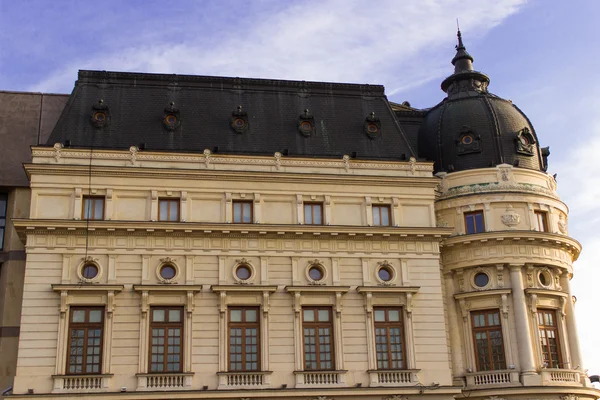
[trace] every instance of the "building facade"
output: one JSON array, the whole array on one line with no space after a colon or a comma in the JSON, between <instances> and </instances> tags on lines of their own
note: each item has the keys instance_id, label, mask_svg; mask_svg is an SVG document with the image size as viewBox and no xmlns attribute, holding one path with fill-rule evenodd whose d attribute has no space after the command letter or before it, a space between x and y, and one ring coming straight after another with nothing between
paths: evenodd
<instances>
[{"instance_id":1,"label":"building facade","mask_svg":"<svg viewBox=\"0 0 600 400\"><path fill-rule=\"evenodd\" d=\"M91 395L114 399L209 398L388 399L595 399L599 397L583 370L569 281L581 246L567 232L567 206L558 199L554 178L546 172L549 151L540 147L534 128L518 107L487 92L489 78L474 69L459 34L454 73L441 84L448 97L428 111L388 102L382 86L83 71L46 145L32 147L32 161L25 166L31 189L29 216L11 220L27 250L17 368L13 398L83 398Z\"/></svg>"}]
</instances>

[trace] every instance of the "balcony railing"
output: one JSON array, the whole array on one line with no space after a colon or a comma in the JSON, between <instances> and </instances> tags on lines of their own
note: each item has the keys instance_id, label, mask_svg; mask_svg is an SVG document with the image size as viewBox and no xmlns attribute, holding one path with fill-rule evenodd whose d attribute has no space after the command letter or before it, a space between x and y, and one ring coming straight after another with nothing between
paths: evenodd
<instances>
[{"instance_id":1,"label":"balcony railing","mask_svg":"<svg viewBox=\"0 0 600 400\"><path fill-rule=\"evenodd\" d=\"M466 374L467 387L473 388L478 387L501 386L516 386L520 385L519 376L519 372L514 370L499 370L495 371L485 371Z\"/></svg>"},{"instance_id":2,"label":"balcony railing","mask_svg":"<svg viewBox=\"0 0 600 400\"><path fill-rule=\"evenodd\" d=\"M53 376L54 382L54 387L53 392L99 392L108 390L109 386L109 382L111 375L105 375L100 374L96 375L57 375Z\"/></svg>"},{"instance_id":3,"label":"balcony railing","mask_svg":"<svg viewBox=\"0 0 600 400\"><path fill-rule=\"evenodd\" d=\"M190 389L191 387L193 373L176 373L156 374L137 374L138 382L138 386L137 390L177 390Z\"/></svg>"},{"instance_id":4,"label":"balcony railing","mask_svg":"<svg viewBox=\"0 0 600 400\"><path fill-rule=\"evenodd\" d=\"M307 387L338 387L346 385L346 371L295 371L296 379L296 388Z\"/></svg>"},{"instance_id":5,"label":"balcony railing","mask_svg":"<svg viewBox=\"0 0 600 400\"><path fill-rule=\"evenodd\" d=\"M543 385L581 385L581 376L579 371L562 369L542 369L541 372L542 377Z\"/></svg>"},{"instance_id":6,"label":"balcony railing","mask_svg":"<svg viewBox=\"0 0 600 400\"><path fill-rule=\"evenodd\" d=\"M369 370L370 380L370 387L387 387L410 386L418 383L418 372L421 370Z\"/></svg>"},{"instance_id":7,"label":"balcony railing","mask_svg":"<svg viewBox=\"0 0 600 400\"><path fill-rule=\"evenodd\" d=\"M260 372L222 372L218 373L219 377L219 389L262 389L270 387L270 371L264 371Z\"/></svg>"}]
</instances>

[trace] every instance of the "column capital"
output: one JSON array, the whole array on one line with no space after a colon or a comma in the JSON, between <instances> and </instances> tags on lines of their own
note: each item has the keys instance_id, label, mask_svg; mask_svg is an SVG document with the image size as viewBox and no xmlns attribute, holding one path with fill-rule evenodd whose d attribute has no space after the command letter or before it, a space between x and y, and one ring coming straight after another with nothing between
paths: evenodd
<instances>
[{"instance_id":1,"label":"column capital","mask_svg":"<svg viewBox=\"0 0 600 400\"><path fill-rule=\"evenodd\" d=\"M526 264L512 263L507 264L507 265L511 272L519 270L520 271L525 265Z\"/></svg>"}]
</instances>

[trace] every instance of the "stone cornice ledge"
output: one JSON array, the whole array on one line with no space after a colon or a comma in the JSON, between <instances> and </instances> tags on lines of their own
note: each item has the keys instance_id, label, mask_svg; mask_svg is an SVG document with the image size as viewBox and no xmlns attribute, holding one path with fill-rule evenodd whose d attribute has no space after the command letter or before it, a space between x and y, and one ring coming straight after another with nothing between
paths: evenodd
<instances>
[{"instance_id":1,"label":"stone cornice ledge","mask_svg":"<svg viewBox=\"0 0 600 400\"><path fill-rule=\"evenodd\" d=\"M124 285L107 284L87 283L81 284L51 284L52 290L57 292L68 291L108 292L113 292L117 293L122 291L124 289Z\"/></svg>"},{"instance_id":2,"label":"stone cornice ledge","mask_svg":"<svg viewBox=\"0 0 600 400\"><path fill-rule=\"evenodd\" d=\"M212 285L210 289L214 292L270 292L272 293L277 291L278 285L264 285L242 284L237 285Z\"/></svg>"},{"instance_id":3,"label":"stone cornice ledge","mask_svg":"<svg viewBox=\"0 0 600 400\"><path fill-rule=\"evenodd\" d=\"M76 234L97 233L102 230L104 234L114 234L118 231L119 235L145 235L166 234L191 236L196 235L257 235L261 236L268 235L279 237L286 235L298 236L303 235L329 235L333 236L342 235L352 237L390 236L411 237L411 239L427 238L426 240L440 240L444 237L448 237L452 232L452 228L426 227L391 227L369 226L331 225L303 225L243 224L180 222L124 221L89 221L89 225L85 220L27 219L13 219L13 223L20 236L29 233Z\"/></svg>"},{"instance_id":4,"label":"stone cornice ledge","mask_svg":"<svg viewBox=\"0 0 600 400\"><path fill-rule=\"evenodd\" d=\"M497 296L506 294L507 295L513 291L510 289L491 289L493 290L488 290L474 291L461 293L454 295L454 298L458 300L461 299L478 297L491 296Z\"/></svg>"},{"instance_id":5,"label":"stone cornice ledge","mask_svg":"<svg viewBox=\"0 0 600 400\"><path fill-rule=\"evenodd\" d=\"M188 292L186 291L201 292L203 285L190 285L168 284L133 284L133 290L137 292L142 292L146 291L151 292L166 292L181 291Z\"/></svg>"},{"instance_id":6,"label":"stone cornice ledge","mask_svg":"<svg viewBox=\"0 0 600 400\"><path fill-rule=\"evenodd\" d=\"M414 286L359 286L356 288L358 293L408 293L416 294L419 291L420 287Z\"/></svg>"},{"instance_id":7,"label":"stone cornice ledge","mask_svg":"<svg viewBox=\"0 0 600 400\"><path fill-rule=\"evenodd\" d=\"M568 297L568 293L567 293L560 291L552 290L548 289L530 288L526 288L525 291L526 294L534 294L540 296L549 296L564 297Z\"/></svg>"},{"instance_id":8,"label":"stone cornice ledge","mask_svg":"<svg viewBox=\"0 0 600 400\"><path fill-rule=\"evenodd\" d=\"M510 241L515 242L520 242L535 243L543 245L549 245L563 247L571 251L574 257L574 261L577 259L582 248L581 244L576 240L568 236L553 233L523 230L513 230L509 231L497 231L474 234L463 235L459 235L445 238L441 244L441 247L446 247L472 245L483 245Z\"/></svg>"},{"instance_id":9,"label":"stone cornice ledge","mask_svg":"<svg viewBox=\"0 0 600 400\"><path fill-rule=\"evenodd\" d=\"M295 292L302 292L306 293L310 292L315 293L346 293L350 290L350 286L336 286L314 285L304 285L302 286L286 286L285 289L288 292L294 293Z\"/></svg>"}]
</instances>

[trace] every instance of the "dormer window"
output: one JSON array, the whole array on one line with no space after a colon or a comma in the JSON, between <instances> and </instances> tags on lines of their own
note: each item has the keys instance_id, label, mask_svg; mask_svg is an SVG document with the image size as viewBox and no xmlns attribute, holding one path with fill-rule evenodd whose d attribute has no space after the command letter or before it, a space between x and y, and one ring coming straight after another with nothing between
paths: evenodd
<instances>
[{"instance_id":1,"label":"dormer window","mask_svg":"<svg viewBox=\"0 0 600 400\"><path fill-rule=\"evenodd\" d=\"M248 130L249 125L248 116L247 112L241 110L243 106L239 105L236 110L232 112L232 115L230 123L231 127L238 133L242 133Z\"/></svg>"},{"instance_id":2,"label":"dormer window","mask_svg":"<svg viewBox=\"0 0 600 400\"><path fill-rule=\"evenodd\" d=\"M298 123L298 129L303 136L308 137L312 135L314 131L315 124L314 122L314 118L310 112L309 109L305 109L303 114L299 116Z\"/></svg>"},{"instance_id":3,"label":"dormer window","mask_svg":"<svg viewBox=\"0 0 600 400\"><path fill-rule=\"evenodd\" d=\"M381 123L379 118L375 116L375 112L372 112L366 117L363 128L365 132L370 139L374 139L378 137L381 133Z\"/></svg>"},{"instance_id":4,"label":"dormer window","mask_svg":"<svg viewBox=\"0 0 600 400\"><path fill-rule=\"evenodd\" d=\"M165 113L162 122L165 128L170 131L174 131L180 124L180 114L179 110L175 107L175 103L170 101L170 104L165 108L164 113Z\"/></svg>"},{"instance_id":5,"label":"dormer window","mask_svg":"<svg viewBox=\"0 0 600 400\"><path fill-rule=\"evenodd\" d=\"M103 99L101 99L97 103L92 106L91 123L97 128L101 128L108 124L110 120L110 116L108 106L105 104Z\"/></svg>"},{"instance_id":6,"label":"dormer window","mask_svg":"<svg viewBox=\"0 0 600 400\"><path fill-rule=\"evenodd\" d=\"M535 154L535 146L536 142L534 137L530 131L526 126L516 134L515 139L516 145L516 149L517 153L532 156Z\"/></svg>"},{"instance_id":7,"label":"dormer window","mask_svg":"<svg viewBox=\"0 0 600 400\"><path fill-rule=\"evenodd\" d=\"M461 155L473 153L477 153L481 152L480 140L480 136L475 134L470 127L465 125L462 128L456 140L457 152L458 155Z\"/></svg>"}]
</instances>

